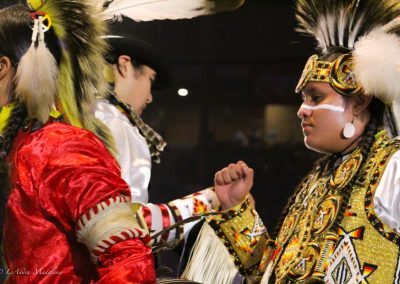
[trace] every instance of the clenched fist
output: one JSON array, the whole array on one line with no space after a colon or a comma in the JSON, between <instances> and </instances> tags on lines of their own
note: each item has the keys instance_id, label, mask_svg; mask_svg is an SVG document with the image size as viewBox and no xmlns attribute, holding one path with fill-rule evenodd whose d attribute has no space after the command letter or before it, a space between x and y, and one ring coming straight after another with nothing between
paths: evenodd
<instances>
[{"instance_id":1,"label":"clenched fist","mask_svg":"<svg viewBox=\"0 0 400 284\"><path fill-rule=\"evenodd\" d=\"M254 171L249 167L242 161L238 161L240 162L230 164L226 167L219 171L215 175L214 184L216 193L219 200L223 209L225 210L235 206L242 202L250 191L253 184Z\"/></svg>"}]
</instances>

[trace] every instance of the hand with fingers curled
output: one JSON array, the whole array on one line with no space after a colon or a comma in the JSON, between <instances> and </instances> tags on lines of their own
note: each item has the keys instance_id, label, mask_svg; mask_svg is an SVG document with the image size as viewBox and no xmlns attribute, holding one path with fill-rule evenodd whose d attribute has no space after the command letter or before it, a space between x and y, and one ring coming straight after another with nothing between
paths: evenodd
<instances>
[{"instance_id":1,"label":"hand with fingers curled","mask_svg":"<svg viewBox=\"0 0 400 284\"><path fill-rule=\"evenodd\" d=\"M246 163L242 161L238 161L237 163L232 163L227 166L219 171L215 175L214 184L216 193L219 200L221 204L222 209L225 210L233 207L241 203L246 197L248 195L253 184L253 179L254 173L253 169L249 167Z\"/></svg>"}]
</instances>

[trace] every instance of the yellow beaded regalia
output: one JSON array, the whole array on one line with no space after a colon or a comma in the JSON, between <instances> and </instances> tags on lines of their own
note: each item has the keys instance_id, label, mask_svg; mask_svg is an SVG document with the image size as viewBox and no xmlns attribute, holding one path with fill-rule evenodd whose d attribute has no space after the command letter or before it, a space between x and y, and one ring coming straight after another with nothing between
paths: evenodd
<instances>
[{"instance_id":1,"label":"yellow beaded regalia","mask_svg":"<svg viewBox=\"0 0 400 284\"><path fill-rule=\"evenodd\" d=\"M257 214L244 203L236 209L237 213L231 214L230 218L222 217L212 218L208 222L229 252L230 256L239 272L249 280L264 283L376 283L383 284L396 283L400 273L400 261L399 256L400 236L379 220L374 211L373 200L374 194L387 163L391 156L400 149L400 141L390 139L385 131L380 131L376 136L368 156L363 159L357 148L345 158L335 171L325 175L322 169L317 167L308 175L300 185L300 190L285 219L276 240L269 239ZM343 204L345 192L351 193L347 204ZM342 219L337 219L341 208L345 208ZM261 260L259 267L254 264ZM256 227L260 234L256 234Z\"/></svg>"},{"instance_id":2,"label":"yellow beaded regalia","mask_svg":"<svg viewBox=\"0 0 400 284\"><path fill-rule=\"evenodd\" d=\"M307 283L312 280L328 283L393 283L398 274L400 236L382 223L376 216L373 206L373 198L375 190L391 155L400 148L400 140L390 140L383 130L377 136L366 162L360 165L357 150L346 159L342 163L332 175L320 176L317 170L311 173L302 184L302 188L285 219L275 242L276 246L272 253L267 251L266 263L262 269L267 275L263 278L275 278L276 283ZM344 191L350 188L333 186L332 181L338 176L346 176L346 169L352 172L357 171L357 165L361 167L357 176L348 204L342 204ZM340 206L347 206L344 216L337 228L333 228Z\"/></svg>"}]
</instances>

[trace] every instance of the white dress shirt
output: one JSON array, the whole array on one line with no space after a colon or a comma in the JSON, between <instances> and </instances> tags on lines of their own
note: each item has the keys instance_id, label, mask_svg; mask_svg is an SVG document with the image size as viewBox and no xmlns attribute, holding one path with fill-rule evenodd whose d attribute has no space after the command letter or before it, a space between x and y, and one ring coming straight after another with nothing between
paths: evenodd
<instances>
[{"instance_id":1,"label":"white dress shirt","mask_svg":"<svg viewBox=\"0 0 400 284\"><path fill-rule=\"evenodd\" d=\"M376 190L374 197L374 209L380 220L393 229L398 233L400 233L400 151L395 152L387 163L386 167Z\"/></svg>"},{"instance_id":2,"label":"white dress shirt","mask_svg":"<svg viewBox=\"0 0 400 284\"><path fill-rule=\"evenodd\" d=\"M104 100L98 102L96 107L95 116L109 128L115 141L116 148L118 152L117 160L121 168L121 173L122 177L127 183L130 186L132 201L142 203L144 204L148 202L148 189L151 173L151 157L149 149L145 139L140 133L137 127L132 125L127 117L113 105Z\"/></svg>"}]
</instances>

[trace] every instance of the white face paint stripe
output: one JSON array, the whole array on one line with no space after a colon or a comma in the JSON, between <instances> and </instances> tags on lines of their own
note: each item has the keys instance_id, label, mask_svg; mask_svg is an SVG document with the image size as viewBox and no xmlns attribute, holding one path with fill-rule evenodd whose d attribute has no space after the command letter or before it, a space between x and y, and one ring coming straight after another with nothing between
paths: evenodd
<instances>
[{"instance_id":1,"label":"white face paint stripe","mask_svg":"<svg viewBox=\"0 0 400 284\"><path fill-rule=\"evenodd\" d=\"M342 107L337 106L333 105L327 104L322 104L317 106L313 106L307 105L303 103L300 108L311 110L325 109L330 110L337 112L343 112L346 110Z\"/></svg>"}]
</instances>

